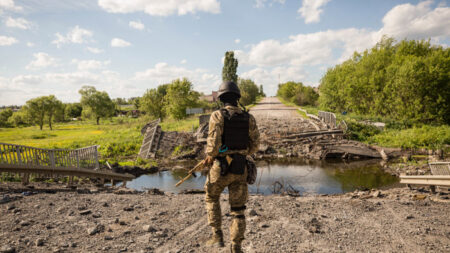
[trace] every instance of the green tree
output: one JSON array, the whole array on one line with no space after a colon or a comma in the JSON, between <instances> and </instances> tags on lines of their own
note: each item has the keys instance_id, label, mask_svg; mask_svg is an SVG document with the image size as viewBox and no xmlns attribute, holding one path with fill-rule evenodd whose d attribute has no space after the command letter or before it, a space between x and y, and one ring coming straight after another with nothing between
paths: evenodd
<instances>
[{"instance_id":1,"label":"green tree","mask_svg":"<svg viewBox=\"0 0 450 253\"><path fill-rule=\"evenodd\" d=\"M186 117L186 109L192 107L198 106L198 102L199 100L200 94L192 89L192 83L188 79L184 78L182 80L178 79L171 82L167 88L167 93L164 100L165 102L165 107L168 114L172 117L176 119L181 119Z\"/></svg>"},{"instance_id":2,"label":"green tree","mask_svg":"<svg viewBox=\"0 0 450 253\"><path fill-rule=\"evenodd\" d=\"M263 85L260 85L259 88L259 92L258 93L260 94L257 94L261 97L265 97L266 95L263 90Z\"/></svg>"},{"instance_id":3,"label":"green tree","mask_svg":"<svg viewBox=\"0 0 450 253\"><path fill-rule=\"evenodd\" d=\"M58 110L60 110L62 106L62 102L57 99L54 95L50 95L50 96L45 97L45 107L48 123L50 130L52 130L52 123L53 117Z\"/></svg>"},{"instance_id":4,"label":"green tree","mask_svg":"<svg viewBox=\"0 0 450 253\"><path fill-rule=\"evenodd\" d=\"M415 124L431 123L450 124L450 49L439 46L432 46L429 41L403 40L397 43L391 38L383 37L381 41L372 48L361 53L355 53L352 58L328 70L325 76L321 79L319 104L322 109L339 112L344 110L364 115L385 117L404 122L408 126L410 121Z\"/></svg>"},{"instance_id":5,"label":"green tree","mask_svg":"<svg viewBox=\"0 0 450 253\"><path fill-rule=\"evenodd\" d=\"M8 122L8 119L13 115L13 111L9 108L6 109L1 111L0 112L0 127L6 127L10 126Z\"/></svg>"},{"instance_id":6,"label":"green tree","mask_svg":"<svg viewBox=\"0 0 450 253\"><path fill-rule=\"evenodd\" d=\"M66 104L65 111L66 117L70 119L75 118L81 117L82 113L82 107L81 103L68 103L70 104Z\"/></svg>"},{"instance_id":7,"label":"green tree","mask_svg":"<svg viewBox=\"0 0 450 253\"><path fill-rule=\"evenodd\" d=\"M27 116L27 114L23 109L21 110L12 114L12 115L8 120L9 125L17 127L22 126L28 125L29 120Z\"/></svg>"},{"instance_id":8,"label":"green tree","mask_svg":"<svg viewBox=\"0 0 450 253\"><path fill-rule=\"evenodd\" d=\"M244 105L249 105L256 102L256 100L259 94L259 89L258 87L252 80L248 79L239 79L238 84L241 94L240 103Z\"/></svg>"},{"instance_id":9,"label":"green tree","mask_svg":"<svg viewBox=\"0 0 450 253\"><path fill-rule=\"evenodd\" d=\"M100 118L110 117L114 115L115 109L115 105L112 101L109 96L106 92L97 91L94 86L84 86L78 91L81 95L81 103L83 107L83 111L88 110L86 115L90 114L96 121L98 126Z\"/></svg>"},{"instance_id":10,"label":"green tree","mask_svg":"<svg viewBox=\"0 0 450 253\"><path fill-rule=\"evenodd\" d=\"M238 60L234 58L234 52L232 51L227 51L225 54L224 65L222 71L222 80L225 81L232 81L236 83L237 83L238 79L237 73L238 61Z\"/></svg>"},{"instance_id":11,"label":"green tree","mask_svg":"<svg viewBox=\"0 0 450 253\"><path fill-rule=\"evenodd\" d=\"M167 91L170 84L163 84L165 85L161 85L154 89L148 89L140 100L140 109L155 118L159 118L161 119L165 118L166 114L165 109L165 102L164 102Z\"/></svg>"},{"instance_id":12,"label":"green tree","mask_svg":"<svg viewBox=\"0 0 450 253\"><path fill-rule=\"evenodd\" d=\"M35 124L39 125L41 131L43 128L44 123L47 107L47 97L43 96L35 98L26 101L26 106L25 104L24 108L30 118L34 118L32 123L37 123Z\"/></svg>"}]
</instances>

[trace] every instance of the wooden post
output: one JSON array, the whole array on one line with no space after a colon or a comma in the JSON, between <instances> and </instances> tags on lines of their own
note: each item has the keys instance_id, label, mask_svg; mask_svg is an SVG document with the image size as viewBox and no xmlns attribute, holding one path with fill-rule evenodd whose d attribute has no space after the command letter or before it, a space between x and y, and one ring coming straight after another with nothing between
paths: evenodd
<instances>
[{"instance_id":1,"label":"wooden post","mask_svg":"<svg viewBox=\"0 0 450 253\"><path fill-rule=\"evenodd\" d=\"M122 188L126 188L127 181L123 181L122 184L121 188L122 186Z\"/></svg>"},{"instance_id":2,"label":"wooden post","mask_svg":"<svg viewBox=\"0 0 450 253\"><path fill-rule=\"evenodd\" d=\"M68 182L68 186L72 186L73 184L73 180L74 176L69 176Z\"/></svg>"}]
</instances>

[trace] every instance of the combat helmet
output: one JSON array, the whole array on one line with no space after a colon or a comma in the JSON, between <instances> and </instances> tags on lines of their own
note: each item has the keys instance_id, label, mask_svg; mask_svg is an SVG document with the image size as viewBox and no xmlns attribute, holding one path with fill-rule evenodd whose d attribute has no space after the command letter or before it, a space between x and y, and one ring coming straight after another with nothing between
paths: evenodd
<instances>
[{"instance_id":1,"label":"combat helmet","mask_svg":"<svg viewBox=\"0 0 450 253\"><path fill-rule=\"evenodd\" d=\"M220 85L218 93L218 97L220 97L224 94L229 93L233 93L239 96L237 97L240 98L241 96L240 91L236 83L232 81L225 81Z\"/></svg>"}]
</instances>

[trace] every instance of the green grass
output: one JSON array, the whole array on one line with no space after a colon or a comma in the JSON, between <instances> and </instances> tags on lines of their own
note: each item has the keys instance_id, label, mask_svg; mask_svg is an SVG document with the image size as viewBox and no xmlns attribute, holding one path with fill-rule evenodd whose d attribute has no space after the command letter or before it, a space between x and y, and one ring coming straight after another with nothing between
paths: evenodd
<instances>
[{"instance_id":1,"label":"green grass","mask_svg":"<svg viewBox=\"0 0 450 253\"><path fill-rule=\"evenodd\" d=\"M142 126L150 120L143 118L135 118L118 117L107 120L101 120L99 126L93 121L78 121L67 123L59 123L53 125L53 130L49 130L47 126L41 131L38 126L25 127L21 128L0 128L0 142L23 145L41 148L57 148L72 149L95 145L100 145L99 150L101 157L110 161L121 161L134 159L138 153L142 142L143 137L140 133ZM183 120L174 120L172 119L164 120L161 124L163 131L191 131L193 127L198 127L198 117L190 117Z\"/></svg>"}]
</instances>

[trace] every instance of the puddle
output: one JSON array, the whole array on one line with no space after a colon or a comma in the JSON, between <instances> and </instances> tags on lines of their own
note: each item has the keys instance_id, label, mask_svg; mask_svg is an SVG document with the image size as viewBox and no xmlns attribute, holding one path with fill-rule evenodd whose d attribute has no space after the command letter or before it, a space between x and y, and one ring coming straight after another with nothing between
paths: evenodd
<instances>
[{"instance_id":1,"label":"puddle","mask_svg":"<svg viewBox=\"0 0 450 253\"><path fill-rule=\"evenodd\" d=\"M292 161L286 162L272 161L270 164L266 162L261 162L257 164L258 170L258 176L255 184L249 186L249 192L267 195L272 194L279 189L281 184L285 188L294 189L302 194L306 193L311 194L336 194L348 192L356 190L390 187L398 183L398 178L382 171L379 160L369 160L367 161L359 161L347 163L342 162L318 161L313 162L303 161ZM158 188L164 191L177 193L183 190L190 189L202 189L207 176L197 172L197 177L192 177L178 188L174 185L183 177L187 175L186 170L175 170L173 171L165 171L147 175L143 175L128 183L127 186L138 190L144 190L147 188Z\"/></svg>"}]
</instances>

